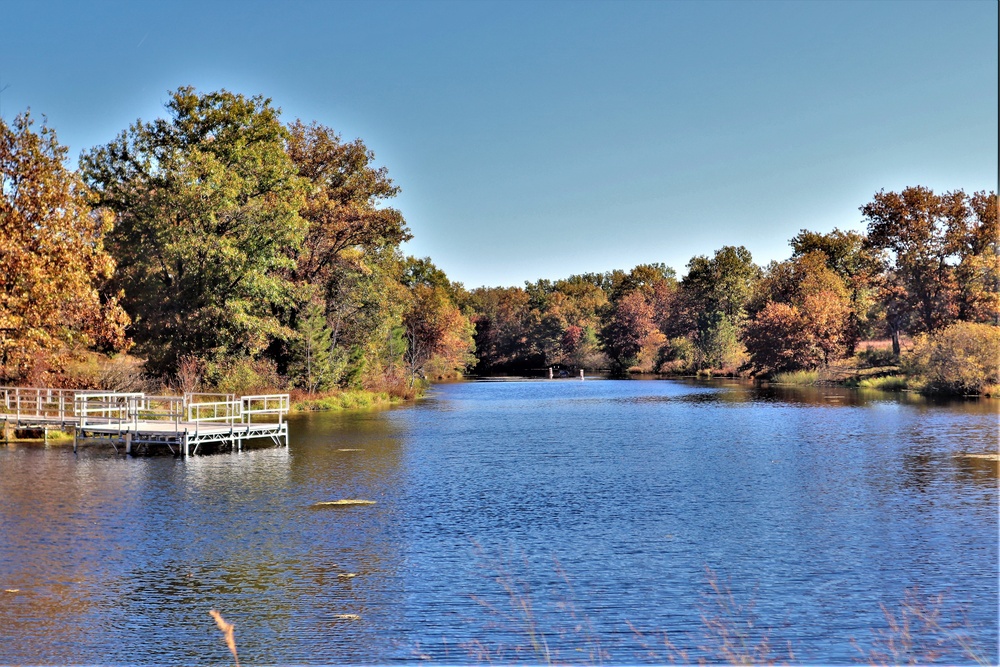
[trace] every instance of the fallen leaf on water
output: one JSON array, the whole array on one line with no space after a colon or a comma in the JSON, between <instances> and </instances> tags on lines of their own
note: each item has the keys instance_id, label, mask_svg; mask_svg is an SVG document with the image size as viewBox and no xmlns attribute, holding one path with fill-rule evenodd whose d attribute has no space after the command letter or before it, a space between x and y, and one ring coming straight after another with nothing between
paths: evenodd
<instances>
[{"instance_id":1,"label":"fallen leaf on water","mask_svg":"<svg viewBox=\"0 0 1000 667\"><path fill-rule=\"evenodd\" d=\"M353 578L357 576L357 574L355 573L339 573L341 574L337 574L338 578L346 578L344 579Z\"/></svg>"},{"instance_id":2,"label":"fallen leaf on water","mask_svg":"<svg viewBox=\"0 0 1000 667\"><path fill-rule=\"evenodd\" d=\"M323 501L315 503L312 507L337 506L373 505L376 501L357 499L339 499L341 500L329 501Z\"/></svg>"},{"instance_id":3,"label":"fallen leaf on water","mask_svg":"<svg viewBox=\"0 0 1000 667\"><path fill-rule=\"evenodd\" d=\"M16 593L20 592L20 589L5 589L4 592L7 593Z\"/></svg>"},{"instance_id":4,"label":"fallen leaf on water","mask_svg":"<svg viewBox=\"0 0 1000 667\"><path fill-rule=\"evenodd\" d=\"M359 620L362 618L356 614L336 614L335 618L343 620Z\"/></svg>"},{"instance_id":5,"label":"fallen leaf on water","mask_svg":"<svg viewBox=\"0 0 1000 667\"><path fill-rule=\"evenodd\" d=\"M340 452L356 452L363 451L362 449L358 448L340 448L335 451Z\"/></svg>"}]
</instances>

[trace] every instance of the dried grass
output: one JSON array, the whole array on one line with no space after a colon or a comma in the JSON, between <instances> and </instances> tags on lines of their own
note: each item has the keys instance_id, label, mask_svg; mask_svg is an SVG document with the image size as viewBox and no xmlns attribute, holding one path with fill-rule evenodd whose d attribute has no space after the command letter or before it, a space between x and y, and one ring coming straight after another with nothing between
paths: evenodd
<instances>
[{"instance_id":1,"label":"dried grass","mask_svg":"<svg viewBox=\"0 0 1000 667\"><path fill-rule=\"evenodd\" d=\"M239 667L239 662L234 634L235 626L225 620L219 612L213 609L208 612L215 621L218 628L223 634L224 640L226 644L233 656L236 666Z\"/></svg>"}]
</instances>

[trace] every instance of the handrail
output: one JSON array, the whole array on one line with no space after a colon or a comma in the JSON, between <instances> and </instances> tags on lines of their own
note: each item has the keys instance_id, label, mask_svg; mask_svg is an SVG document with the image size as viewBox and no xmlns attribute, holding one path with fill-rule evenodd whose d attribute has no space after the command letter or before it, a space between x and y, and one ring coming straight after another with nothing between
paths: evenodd
<instances>
[{"instance_id":1,"label":"handrail","mask_svg":"<svg viewBox=\"0 0 1000 667\"><path fill-rule=\"evenodd\" d=\"M185 403L230 401L236 400L236 394L230 393L193 392L185 392L183 396ZM196 397L214 399L212 400L198 401L194 400Z\"/></svg>"},{"instance_id":2,"label":"handrail","mask_svg":"<svg viewBox=\"0 0 1000 667\"><path fill-rule=\"evenodd\" d=\"M244 423L252 423L252 416L256 414L271 414L278 415L278 424L282 423L285 415L290 411L290 394L264 394L259 395L242 396L241 400L243 404Z\"/></svg>"},{"instance_id":3,"label":"handrail","mask_svg":"<svg viewBox=\"0 0 1000 667\"><path fill-rule=\"evenodd\" d=\"M24 387L0 387L0 406L3 412L20 418L27 417L58 418L62 420L79 420L81 426L90 423L117 424L122 427L129 423L135 425L140 421L199 422L252 423L254 415L277 415L279 425L290 410L290 394L258 394L238 397L234 394L199 392L190 392L180 396L153 396L140 392L132 392Z\"/></svg>"},{"instance_id":4,"label":"handrail","mask_svg":"<svg viewBox=\"0 0 1000 667\"><path fill-rule=\"evenodd\" d=\"M238 400L192 403L187 404L187 421L196 423L217 421L226 422L231 424L241 420L243 403Z\"/></svg>"}]
</instances>

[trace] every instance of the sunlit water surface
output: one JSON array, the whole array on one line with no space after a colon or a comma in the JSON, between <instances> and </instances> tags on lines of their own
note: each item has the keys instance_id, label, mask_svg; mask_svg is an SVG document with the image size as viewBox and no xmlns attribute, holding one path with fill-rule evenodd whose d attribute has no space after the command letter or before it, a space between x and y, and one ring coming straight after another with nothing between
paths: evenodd
<instances>
[{"instance_id":1,"label":"sunlit water surface","mask_svg":"<svg viewBox=\"0 0 1000 667\"><path fill-rule=\"evenodd\" d=\"M125 458L104 447L82 450L19 444L0 451L0 664L185 664L226 662L230 657L207 611L218 608L235 626L241 660L246 663L373 663L430 658L439 662L521 661L564 661L629 663L709 656L721 643L704 625L720 612L711 579L732 590L731 626L749 630L751 644L767 636L779 656L791 645L796 662L855 663L888 625L881 605L895 614L909 591L918 601L942 594L940 625L952 636L971 637L989 663L998 659L998 495L996 462L965 455L997 451L997 402L929 403L920 399L842 390L767 390L739 384L560 380L442 385L418 405L385 411L293 415L290 447L178 460L170 457ZM340 499L374 500L374 505L318 509L313 503ZM969 656L953 652L945 658L966 662Z\"/></svg>"}]
</instances>

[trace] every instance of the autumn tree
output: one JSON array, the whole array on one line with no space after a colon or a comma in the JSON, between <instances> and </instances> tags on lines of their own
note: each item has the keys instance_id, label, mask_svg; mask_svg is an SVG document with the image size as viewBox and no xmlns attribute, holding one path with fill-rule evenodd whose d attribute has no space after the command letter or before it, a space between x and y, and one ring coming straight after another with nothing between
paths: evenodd
<instances>
[{"instance_id":1,"label":"autumn tree","mask_svg":"<svg viewBox=\"0 0 1000 667\"><path fill-rule=\"evenodd\" d=\"M954 272L948 261L950 254L946 238L949 201L957 192L939 196L926 187L908 187L900 193L881 191L875 195L873 201L860 208L868 224L868 244L872 249L889 251L893 278L905 289L905 303L909 316L904 324L911 332L926 332L933 331L953 320L956 314L954 295L956 288Z\"/></svg>"},{"instance_id":2,"label":"autumn tree","mask_svg":"<svg viewBox=\"0 0 1000 667\"><path fill-rule=\"evenodd\" d=\"M403 323L407 345L405 355L411 386L420 378L424 378L431 367L435 368L437 373L460 372L475 361L474 350L473 327L470 321L451 301L444 288L418 284L411 289L411 302L403 317Z\"/></svg>"},{"instance_id":3,"label":"autumn tree","mask_svg":"<svg viewBox=\"0 0 1000 667\"><path fill-rule=\"evenodd\" d=\"M602 315L605 311L609 302L609 295L602 286L603 281L598 274L573 275L566 279L555 281L553 285L554 292L560 296L560 300L557 304L559 314L565 319L566 325L563 330L560 345L561 362L575 368L601 368L606 366L607 359L600 347L598 333L602 323Z\"/></svg>"},{"instance_id":4,"label":"autumn tree","mask_svg":"<svg viewBox=\"0 0 1000 667\"><path fill-rule=\"evenodd\" d=\"M298 214L305 184L285 150L288 132L279 121L279 111L264 97L249 98L225 91L200 94L185 86L172 93L166 105L169 117L149 123L138 121L109 144L92 150L81 158L84 177L97 193L99 206L116 217L106 242L119 267L112 288L125 290L124 306L134 316L136 341L156 371L170 370L183 355L218 358L230 355L256 356L275 338L288 338L292 332L278 314L295 303L294 286L287 278L306 227Z\"/></svg>"},{"instance_id":5,"label":"autumn tree","mask_svg":"<svg viewBox=\"0 0 1000 667\"><path fill-rule=\"evenodd\" d=\"M657 348L667 340L656 326L654 308L645 294L640 290L635 290L625 294L614 304L611 312L599 335L605 352L611 361L613 370L620 373L626 371L637 363L644 348Z\"/></svg>"},{"instance_id":6,"label":"autumn tree","mask_svg":"<svg viewBox=\"0 0 1000 667\"><path fill-rule=\"evenodd\" d=\"M776 302L769 302L746 326L742 336L749 356L748 367L754 374L787 372L814 367L819 364L821 360L809 334L806 329L808 325L798 309L788 303Z\"/></svg>"},{"instance_id":7,"label":"autumn tree","mask_svg":"<svg viewBox=\"0 0 1000 667\"><path fill-rule=\"evenodd\" d=\"M743 339L749 355L748 367L755 372L777 372L822 366L846 354L849 327L850 299L842 278L829 267L827 255L818 249L784 262L773 262L757 287L755 300L765 303L744 328Z\"/></svg>"},{"instance_id":8,"label":"autumn tree","mask_svg":"<svg viewBox=\"0 0 1000 667\"><path fill-rule=\"evenodd\" d=\"M1000 381L1000 327L983 323L967 322L957 322L934 333L917 336L912 351L903 358L903 365L909 374L921 377L931 389L950 393L979 394L991 386L995 388Z\"/></svg>"},{"instance_id":9,"label":"autumn tree","mask_svg":"<svg viewBox=\"0 0 1000 667\"><path fill-rule=\"evenodd\" d=\"M66 148L58 143L54 130L43 125L36 134L30 113L19 114L10 126L0 118L0 372L6 380L21 380L41 358L57 366L60 353L93 345L105 351L124 351L130 345L125 332L129 322L114 293L102 300L97 289L113 275L115 264L104 248L104 236L110 228L110 215L92 211L92 194L78 176L64 167Z\"/></svg>"},{"instance_id":10,"label":"autumn tree","mask_svg":"<svg viewBox=\"0 0 1000 667\"><path fill-rule=\"evenodd\" d=\"M998 205L996 193L977 192L969 198L959 191L950 197L945 238L948 252L959 260L955 270L957 288L956 300L957 318L962 321L986 323L1000 325L1000 229L998 225Z\"/></svg>"},{"instance_id":11,"label":"autumn tree","mask_svg":"<svg viewBox=\"0 0 1000 667\"><path fill-rule=\"evenodd\" d=\"M880 292L884 287L882 253L868 246L864 235L853 231L844 231L836 229L826 234L803 230L789 242L793 249L793 260L814 252L821 252L826 259L826 266L841 278L849 296L849 308L847 328L844 333L848 356L853 354L858 341L872 335L874 325L878 318L877 310Z\"/></svg>"},{"instance_id":12,"label":"autumn tree","mask_svg":"<svg viewBox=\"0 0 1000 667\"><path fill-rule=\"evenodd\" d=\"M541 364L541 360L532 357L533 353L529 341L531 312L530 295L521 287L482 287L470 291L470 299L474 313L472 319L475 325L475 344L478 361L477 368L480 372L525 368Z\"/></svg>"},{"instance_id":13,"label":"autumn tree","mask_svg":"<svg viewBox=\"0 0 1000 667\"><path fill-rule=\"evenodd\" d=\"M331 128L314 123L307 125L297 119L288 129L287 152L302 178L306 179L305 200L299 214L308 222L308 230L297 258L295 276L309 283L322 283L343 263L354 264L368 250L397 246L411 237L401 212L384 204L397 195L400 189L389 178L387 168L373 166L374 154L359 138L347 143ZM359 252L347 253L351 249Z\"/></svg>"}]
</instances>

